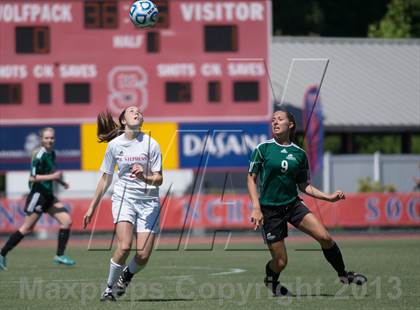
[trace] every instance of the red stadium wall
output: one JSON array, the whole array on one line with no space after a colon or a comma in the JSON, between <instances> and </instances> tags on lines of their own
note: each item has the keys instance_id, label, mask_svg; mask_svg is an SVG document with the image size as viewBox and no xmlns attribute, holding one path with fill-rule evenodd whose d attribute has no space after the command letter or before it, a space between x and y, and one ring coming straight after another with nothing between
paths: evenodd
<instances>
[{"instance_id":1,"label":"red stadium wall","mask_svg":"<svg viewBox=\"0 0 420 310\"><path fill-rule=\"evenodd\" d=\"M346 200L333 203L317 201L309 197L305 197L305 202L309 207L327 227L341 227L345 228L366 227L420 227L420 193L396 194L374 194L357 194L349 195ZM217 229L251 229L250 217L251 209L250 201L247 195L225 196L224 201L220 203L220 196L214 195L203 195L201 196L169 197L166 201L162 201L163 206L161 216L160 227L165 230L177 230L194 228ZM0 203L0 232L11 232L17 229L22 223L24 217L23 208L23 201L2 199ZM111 212L111 199L105 199L97 211L96 216L88 231L94 229L98 231L113 231L113 226ZM64 201L72 214L74 231L82 231L82 218L90 202L88 199L70 199ZM43 216L37 226L35 230L53 230L58 229L58 225L52 218ZM186 221L187 209L189 215Z\"/></svg>"}]
</instances>

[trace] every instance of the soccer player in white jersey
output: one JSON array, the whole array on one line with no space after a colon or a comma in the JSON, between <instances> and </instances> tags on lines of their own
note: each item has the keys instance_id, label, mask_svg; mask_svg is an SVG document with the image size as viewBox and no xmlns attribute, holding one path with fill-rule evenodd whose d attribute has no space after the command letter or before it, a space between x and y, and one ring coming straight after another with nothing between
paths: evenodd
<instances>
[{"instance_id":1,"label":"soccer player in white jersey","mask_svg":"<svg viewBox=\"0 0 420 310\"><path fill-rule=\"evenodd\" d=\"M124 293L133 275L145 267L151 254L157 230L160 207L159 196L159 187L163 182L161 152L158 142L139 130L143 123L143 115L137 107L131 106L124 110L119 117L119 124L115 123L109 111L98 115L98 137L100 142L109 142L101 168L102 175L98 183L95 194L88 210L84 216L84 228L89 224L97 206L112 182L115 165L118 165L118 179L114 186L112 198L112 213L116 227L117 247L110 261L110 268L106 288L101 297L101 301L115 301L115 295L120 296ZM136 233L136 253L127 266L125 264L130 252L134 229Z\"/></svg>"}]
</instances>

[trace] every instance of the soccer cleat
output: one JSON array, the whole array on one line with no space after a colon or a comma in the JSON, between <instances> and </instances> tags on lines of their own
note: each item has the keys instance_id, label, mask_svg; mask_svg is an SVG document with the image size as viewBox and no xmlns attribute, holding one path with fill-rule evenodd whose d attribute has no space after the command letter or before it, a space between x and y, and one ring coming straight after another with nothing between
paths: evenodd
<instances>
[{"instance_id":1,"label":"soccer cleat","mask_svg":"<svg viewBox=\"0 0 420 310\"><path fill-rule=\"evenodd\" d=\"M284 286L280 285L280 282L278 281L273 282L273 281L269 279L272 277L265 277L264 279L264 283L267 288L272 292L273 296L278 296L276 297L285 296L293 296L291 292Z\"/></svg>"},{"instance_id":2,"label":"soccer cleat","mask_svg":"<svg viewBox=\"0 0 420 310\"><path fill-rule=\"evenodd\" d=\"M116 299L113 294L112 289L111 289L108 287L107 287L100 297L100 301L102 302L111 301L116 301Z\"/></svg>"},{"instance_id":3,"label":"soccer cleat","mask_svg":"<svg viewBox=\"0 0 420 310\"><path fill-rule=\"evenodd\" d=\"M55 264L63 264L69 266L75 265L75 261L69 257L64 255L59 256L57 255L56 255L53 260Z\"/></svg>"},{"instance_id":4,"label":"soccer cleat","mask_svg":"<svg viewBox=\"0 0 420 310\"><path fill-rule=\"evenodd\" d=\"M114 287L117 297L120 297L125 294L127 288L133 276L133 274L129 272L128 267L129 266L126 266L118 279Z\"/></svg>"},{"instance_id":5,"label":"soccer cleat","mask_svg":"<svg viewBox=\"0 0 420 310\"><path fill-rule=\"evenodd\" d=\"M352 272L347 272L346 275L343 276L339 276L341 283L345 284L349 284L354 283L357 285L362 285L366 283L367 282L367 278L363 275L358 273Z\"/></svg>"},{"instance_id":6,"label":"soccer cleat","mask_svg":"<svg viewBox=\"0 0 420 310\"><path fill-rule=\"evenodd\" d=\"M6 257L1 255L0 256L0 270L7 270L7 264Z\"/></svg>"},{"instance_id":7,"label":"soccer cleat","mask_svg":"<svg viewBox=\"0 0 420 310\"><path fill-rule=\"evenodd\" d=\"M274 296L280 297L281 296L293 296L293 295L285 286L279 285L281 286L277 286L276 291L274 294Z\"/></svg>"}]
</instances>

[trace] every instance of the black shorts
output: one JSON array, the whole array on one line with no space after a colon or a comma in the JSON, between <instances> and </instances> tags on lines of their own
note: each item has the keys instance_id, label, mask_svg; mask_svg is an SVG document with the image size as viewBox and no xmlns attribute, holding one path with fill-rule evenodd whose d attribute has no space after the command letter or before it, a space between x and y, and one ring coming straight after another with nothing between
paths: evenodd
<instances>
[{"instance_id":1,"label":"black shorts","mask_svg":"<svg viewBox=\"0 0 420 310\"><path fill-rule=\"evenodd\" d=\"M293 226L297 227L300 223L306 214L311 212L305 205L299 197L298 199L288 205L284 206L267 206L262 205L261 210L264 216L263 233L264 238L267 243L273 243L282 240L288 236L288 229L287 222L291 223Z\"/></svg>"},{"instance_id":2,"label":"black shorts","mask_svg":"<svg viewBox=\"0 0 420 310\"><path fill-rule=\"evenodd\" d=\"M54 195L50 196L48 195L44 195L38 192L30 192L27 197L25 205L24 211L27 215L31 215L33 213L41 214L47 212L54 204L58 202L58 200Z\"/></svg>"}]
</instances>

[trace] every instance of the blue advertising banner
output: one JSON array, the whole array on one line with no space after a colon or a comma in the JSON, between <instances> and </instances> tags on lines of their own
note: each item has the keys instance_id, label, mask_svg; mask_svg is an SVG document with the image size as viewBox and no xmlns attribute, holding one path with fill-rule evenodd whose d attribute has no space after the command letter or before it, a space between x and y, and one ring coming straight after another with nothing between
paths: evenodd
<instances>
[{"instance_id":1,"label":"blue advertising banner","mask_svg":"<svg viewBox=\"0 0 420 310\"><path fill-rule=\"evenodd\" d=\"M305 135L305 145L310 166L311 172L313 174L323 170L324 137L323 117L322 106L319 94L319 90L317 86L311 86L306 92L304 98L303 114L304 128L306 130Z\"/></svg>"},{"instance_id":2,"label":"blue advertising banner","mask_svg":"<svg viewBox=\"0 0 420 310\"><path fill-rule=\"evenodd\" d=\"M208 168L246 168L249 164L249 159L252 152L257 145L271 137L269 123L194 123L188 124L182 122L179 126L179 144L180 168L197 168L206 166Z\"/></svg>"},{"instance_id":3,"label":"blue advertising banner","mask_svg":"<svg viewBox=\"0 0 420 310\"><path fill-rule=\"evenodd\" d=\"M30 170L31 156L33 149L40 145L39 130L46 126L0 126L0 171L23 170ZM54 126L56 138L55 139L56 163L58 169L72 169L79 170L81 166L80 163L80 126Z\"/></svg>"}]
</instances>

